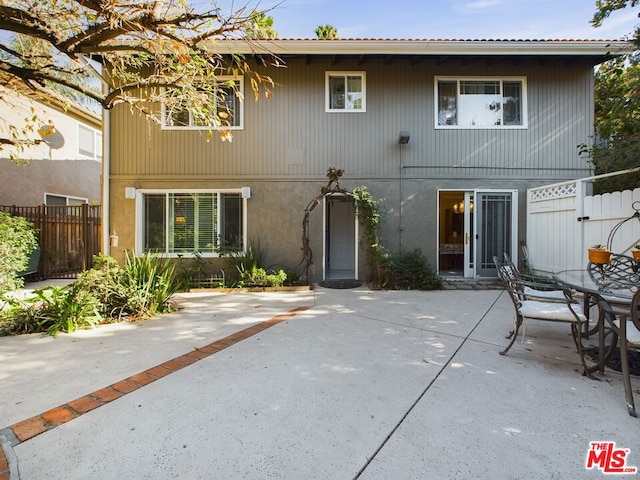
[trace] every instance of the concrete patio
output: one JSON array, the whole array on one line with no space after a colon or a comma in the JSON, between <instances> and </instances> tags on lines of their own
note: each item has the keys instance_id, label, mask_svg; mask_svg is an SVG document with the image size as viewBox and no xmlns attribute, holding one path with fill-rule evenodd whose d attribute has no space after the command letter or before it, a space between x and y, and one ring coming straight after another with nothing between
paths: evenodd
<instances>
[{"instance_id":1,"label":"concrete patio","mask_svg":"<svg viewBox=\"0 0 640 480\"><path fill-rule=\"evenodd\" d=\"M145 322L114 324L55 338L37 335L0 338L0 427L11 480L25 479L355 479L534 479L603 478L602 470L585 468L590 441L615 442L617 448L629 449L627 466L640 466L639 419L628 416L620 373L608 369L598 382L582 376L568 326L530 321L524 343L517 342L507 356L498 356L513 321L513 305L502 290L456 290L399 292L319 289L308 291L273 293L194 293L178 295L180 311ZM25 426L41 425L42 433L27 432ZM633 378L637 401L640 382ZM638 475L619 475L615 478L634 478Z\"/></svg>"}]
</instances>

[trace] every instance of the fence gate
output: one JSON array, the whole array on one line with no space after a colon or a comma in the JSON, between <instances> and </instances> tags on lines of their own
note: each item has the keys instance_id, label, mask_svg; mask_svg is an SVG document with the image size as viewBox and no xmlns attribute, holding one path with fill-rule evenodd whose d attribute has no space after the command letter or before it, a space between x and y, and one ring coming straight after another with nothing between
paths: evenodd
<instances>
[{"instance_id":1,"label":"fence gate","mask_svg":"<svg viewBox=\"0 0 640 480\"><path fill-rule=\"evenodd\" d=\"M6 206L0 206L0 211L5 211L14 216L20 216L25 218L35 226L41 251L40 261L36 277L40 279L51 278L75 278L77 274L92 267L92 257L100 252L101 238L101 207L86 204L76 206L48 206L42 205L34 207Z\"/></svg>"}]
</instances>

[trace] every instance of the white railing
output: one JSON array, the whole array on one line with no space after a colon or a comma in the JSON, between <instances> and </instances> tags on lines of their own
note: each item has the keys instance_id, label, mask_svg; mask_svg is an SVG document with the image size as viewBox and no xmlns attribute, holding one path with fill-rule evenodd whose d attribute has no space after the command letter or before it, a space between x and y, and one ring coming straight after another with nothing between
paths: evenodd
<instances>
[{"instance_id":1,"label":"white railing","mask_svg":"<svg viewBox=\"0 0 640 480\"><path fill-rule=\"evenodd\" d=\"M634 213L632 205L635 201L640 201L640 188L600 195L590 195L590 184L596 180L608 176L626 174L640 169L632 169L627 171L576 180L530 189L527 193L527 249L531 268L537 273L548 274L559 270L587 268L587 248L597 244L606 245L610 232L614 226ZM616 233L612 241L611 250L615 253L623 253L628 254L634 245L640 242L640 221L634 219L623 224Z\"/></svg>"}]
</instances>

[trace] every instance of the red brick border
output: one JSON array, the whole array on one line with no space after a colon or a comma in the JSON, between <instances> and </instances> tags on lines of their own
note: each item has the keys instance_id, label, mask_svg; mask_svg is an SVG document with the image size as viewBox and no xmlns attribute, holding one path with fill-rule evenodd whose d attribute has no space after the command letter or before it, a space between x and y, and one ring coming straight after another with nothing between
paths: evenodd
<instances>
[{"instance_id":1,"label":"red brick border","mask_svg":"<svg viewBox=\"0 0 640 480\"><path fill-rule=\"evenodd\" d=\"M17 444L28 440L42 433L52 429L92 410L108 403L209 356L291 318L311 307L298 307L285 313L242 330L209 344L127 378L123 380L35 416L17 423L9 427L13 432L17 440ZM9 480L8 463L3 450L0 448L0 480Z\"/></svg>"},{"instance_id":2,"label":"red brick border","mask_svg":"<svg viewBox=\"0 0 640 480\"><path fill-rule=\"evenodd\" d=\"M0 480L10 480L10 472L8 462L8 460L2 447L0 447Z\"/></svg>"}]
</instances>

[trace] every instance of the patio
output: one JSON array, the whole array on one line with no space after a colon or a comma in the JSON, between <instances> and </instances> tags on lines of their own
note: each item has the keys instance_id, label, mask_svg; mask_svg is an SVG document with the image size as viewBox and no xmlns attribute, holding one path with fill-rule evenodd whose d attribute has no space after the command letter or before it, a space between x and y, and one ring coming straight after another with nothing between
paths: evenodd
<instances>
[{"instance_id":1,"label":"patio","mask_svg":"<svg viewBox=\"0 0 640 480\"><path fill-rule=\"evenodd\" d=\"M608 369L600 382L585 378L567 325L530 321L524 343L517 341L507 356L498 356L513 321L513 305L502 290L389 291L316 289L312 291L259 294L181 294L181 311L145 322L113 325L53 338L36 335L0 338L0 432L10 464L17 462L21 478L109 479L118 478L223 478L347 479L468 478L602 478L602 470L585 468L590 441L615 442L617 447L630 449L628 467L639 465L638 420L627 415L621 373ZM46 426L46 432L21 441L10 427L81 398L118 385L117 398L87 412ZM122 381L198 351L212 353L125 393ZM249 335L237 333L260 324ZM637 393L640 383L635 376L632 383Z\"/></svg>"}]
</instances>

